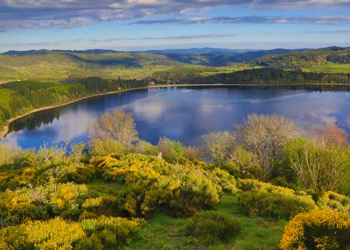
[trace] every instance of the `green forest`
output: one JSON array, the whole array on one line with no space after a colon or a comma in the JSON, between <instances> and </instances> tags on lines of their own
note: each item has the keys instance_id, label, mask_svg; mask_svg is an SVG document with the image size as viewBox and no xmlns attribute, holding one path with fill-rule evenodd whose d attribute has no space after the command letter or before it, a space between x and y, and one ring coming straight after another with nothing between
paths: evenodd
<instances>
[{"instance_id":1,"label":"green forest","mask_svg":"<svg viewBox=\"0 0 350 250\"><path fill-rule=\"evenodd\" d=\"M332 124L316 128L308 135L302 134L292 122L281 116L251 115L240 124L236 124L231 131L213 132L202 136L204 144L199 147L186 147L180 142L161 137L156 146L140 139L132 115L118 110L102 115L90 124L88 144L68 144L61 147L42 146L38 151L15 148L8 144L0 144L0 249L211 249L279 249L283 250L302 249L350 249L350 187L348 181L350 177L350 155L349 136L347 132Z\"/></svg>"},{"instance_id":2,"label":"green forest","mask_svg":"<svg viewBox=\"0 0 350 250\"><path fill-rule=\"evenodd\" d=\"M6 125L9 119L26 113L38 108L62 104L84 97L92 95L101 94L109 92L125 90L132 88L144 87L148 86L148 80L107 80L96 77L89 77L73 83L61 84L47 83L34 81L14 82L0 85L0 127Z\"/></svg>"}]
</instances>

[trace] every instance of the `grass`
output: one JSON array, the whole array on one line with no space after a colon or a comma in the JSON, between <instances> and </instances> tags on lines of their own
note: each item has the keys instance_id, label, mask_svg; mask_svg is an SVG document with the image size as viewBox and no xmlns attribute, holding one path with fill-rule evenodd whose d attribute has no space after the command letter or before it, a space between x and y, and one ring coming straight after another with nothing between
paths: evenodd
<instances>
[{"instance_id":1,"label":"grass","mask_svg":"<svg viewBox=\"0 0 350 250\"><path fill-rule=\"evenodd\" d=\"M207 76L224 73L231 73L239 71L249 69L260 68L262 67L256 66L251 66L247 64L237 63L227 66L223 67L218 67L214 68L213 67L211 71L205 71L200 74L202 76Z\"/></svg>"},{"instance_id":2,"label":"grass","mask_svg":"<svg viewBox=\"0 0 350 250\"><path fill-rule=\"evenodd\" d=\"M287 223L283 220L279 221L257 217L254 218L248 217L243 213L238 203L237 196L230 194L224 194L220 203L213 207L212 210L220 211L234 215L241 223L242 227L242 232L239 237L224 244L212 246L204 246L194 238L186 237L183 232L182 229L187 218L172 218L163 214L159 214L150 219L147 220L147 225L143 232L144 238L131 245L128 249L170 249L168 250L177 249L215 249L256 250L260 249L269 250L278 249L278 245L282 235L284 225Z\"/></svg>"},{"instance_id":3,"label":"grass","mask_svg":"<svg viewBox=\"0 0 350 250\"><path fill-rule=\"evenodd\" d=\"M4 55L0 55L0 82L14 81L19 80L34 80L54 82L61 81L70 78L83 78L92 76L96 76L107 79L115 79L119 77L125 79L142 79L151 76L154 72L168 70L176 66L181 65L181 63L173 61L162 55L153 55L145 53L112 53L100 55L96 54L81 54L58 52L50 52L46 53L40 53L28 55L12 56Z\"/></svg>"},{"instance_id":4,"label":"grass","mask_svg":"<svg viewBox=\"0 0 350 250\"><path fill-rule=\"evenodd\" d=\"M308 69L304 69L304 71L310 72L325 73L350 73L350 64L337 64L328 62L327 64L316 66L312 67Z\"/></svg>"},{"instance_id":5,"label":"grass","mask_svg":"<svg viewBox=\"0 0 350 250\"><path fill-rule=\"evenodd\" d=\"M107 183L100 179L96 179L87 184L87 185L90 191L93 192L94 192L100 196L107 195L114 195L118 193L118 187L116 183Z\"/></svg>"}]
</instances>

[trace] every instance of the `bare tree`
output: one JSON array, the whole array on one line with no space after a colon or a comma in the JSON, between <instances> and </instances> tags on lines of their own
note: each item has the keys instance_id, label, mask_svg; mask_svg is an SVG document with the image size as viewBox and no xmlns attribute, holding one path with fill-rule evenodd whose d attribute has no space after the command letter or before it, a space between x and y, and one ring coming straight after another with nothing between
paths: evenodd
<instances>
[{"instance_id":1,"label":"bare tree","mask_svg":"<svg viewBox=\"0 0 350 250\"><path fill-rule=\"evenodd\" d=\"M273 169L273 160L279 160L282 156L282 146L289 140L298 136L299 132L295 128L292 122L281 116L274 115L270 116L253 114L248 116L242 125L236 125L238 143L242 145L247 150L253 153L261 166L263 171L263 176L266 181L270 179Z\"/></svg>"},{"instance_id":2,"label":"bare tree","mask_svg":"<svg viewBox=\"0 0 350 250\"><path fill-rule=\"evenodd\" d=\"M135 127L135 123L132 115L120 110L114 110L112 114L108 113L103 114L100 118L96 119L93 124L89 128L89 134L90 140L100 140L104 141L113 140L118 142L119 144L127 149L131 148L135 143L139 140L138 133Z\"/></svg>"}]
</instances>

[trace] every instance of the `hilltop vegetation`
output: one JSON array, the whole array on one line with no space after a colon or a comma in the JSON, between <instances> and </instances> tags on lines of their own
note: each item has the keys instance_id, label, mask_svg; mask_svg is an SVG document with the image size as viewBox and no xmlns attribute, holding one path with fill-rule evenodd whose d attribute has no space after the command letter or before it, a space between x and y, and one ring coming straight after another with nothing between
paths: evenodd
<instances>
[{"instance_id":1,"label":"hilltop vegetation","mask_svg":"<svg viewBox=\"0 0 350 250\"><path fill-rule=\"evenodd\" d=\"M301 249L348 249L350 233L350 189L348 184L350 159L349 138L347 133L333 125L315 130L312 137L301 135L291 122L280 116L265 116L251 115L233 131L214 132L203 137L205 143L201 148L187 147L178 142L163 137L156 146L139 139L132 116L116 109L113 114L105 114L91 124L89 145L78 144L61 147L43 147L37 151L14 148L7 144L0 145L0 249L233 249L280 249L284 250Z\"/></svg>"},{"instance_id":2,"label":"hilltop vegetation","mask_svg":"<svg viewBox=\"0 0 350 250\"><path fill-rule=\"evenodd\" d=\"M350 48L331 47L329 48L312 50L300 52L294 52L283 55L270 55L259 58L250 62L253 64L270 67L284 69L303 69L309 71L317 72L334 73L350 73Z\"/></svg>"}]
</instances>

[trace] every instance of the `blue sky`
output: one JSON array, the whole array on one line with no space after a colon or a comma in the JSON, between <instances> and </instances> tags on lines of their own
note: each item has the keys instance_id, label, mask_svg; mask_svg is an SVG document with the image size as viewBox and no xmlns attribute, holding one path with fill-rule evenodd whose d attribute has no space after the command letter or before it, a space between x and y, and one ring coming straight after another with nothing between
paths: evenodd
<instances>
[{"instance_id":1,"label":"blue sky","mask_svg":"<svg viewBox=\"0 0 350 250\"><path fill-rule=\"evenodd\" d=\"M316 48L336 45L341 46L350 46L350 0L192 0L182 0L178 1L170 0L0 0L0 51L38 49L92 49L139 50L172 48L217 47L239 49L305 48Z\"/></svg>"}]
</instances>

